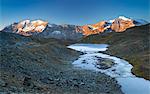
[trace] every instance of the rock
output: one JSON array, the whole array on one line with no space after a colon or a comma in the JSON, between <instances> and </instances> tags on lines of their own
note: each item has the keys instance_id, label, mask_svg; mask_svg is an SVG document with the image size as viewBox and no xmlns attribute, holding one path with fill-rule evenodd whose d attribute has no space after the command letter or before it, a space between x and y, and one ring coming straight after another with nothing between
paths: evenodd
<instances>
[{"instance_id":1,"label":"rock","mask_svg":"<svg viewBox=\"0 0 150 94\"><path fill-rule=\"evenodd\" d=\"M54 79L50 78L47 78L47 77L39 80L42 82L48 84L54 84Z\"/></svg>"},{"instance_id":2,"label":"rock","mask_svg":"<svg viewBox=\"0 0 150 94\"><path fill-rule=\"evenodd\" d=\"M114 71L116 71L116 69L111 70Z\"/></svg>"},{"instance_id":3,"label":"rock","mask_svg":"<svg viewBox=\"0 0 150 94\"><path fill-rule=\"evenodd\" d=\"M82 63L86 63L86 60L83 60Z\"/></svg>"},{"instance_id":4,"label":"rock","mask_svg":"<svg viewBox=\"0 0 150 94\"><path fill-rule=\"evenodd\" d=\"M80 26L82 27L77 27L79 28L78 30L77 28L78 32L80 32L87 36L92 34L96 34L104 32L105 29L106 31L105 25L108 23L106 21L102 21L100 22L95 24Z\"/></svg>"},{"instance_id":5,"label":"rock","mask_svg":"<svg viewBox=\"0 0 150 94\"><path fill-rule=\"evenodd\" d=\"M25 77L23 81L23 85L27 86L31 86L32 82L31 83L31 78L29 77Z\"/></svg>"},{"instance_id":6,"label":"rock","mask_svg":"<svg viewBox=\"0 0 150 94\"><path fill-rule=\"evenodd\" d=\"M97 64L96 67L100 69L106 69L110 68L115 64L112 60L108 59L104 59L100 60L100 61L95 64Z\"/></svg>"},{"instance_id":7,"label":"rock","mask_svg":"<svg viewBox=\"0 0 150 94\"><path fill-rule=\"evenodd\" d=\"M80 85L85 85L85 83L81 82Z\"/></svg>"},{"instance_id":8,"label":"rock","mask_svg":"<svg viewBox=\"0 0 150 94\"><path fill-rule=\"evenodd\" d=\"M124 20L120 18L116 19L114 19L116 20L112 23L111 28L113 31L118 32L122 32L126 30L128 28L135 26L134 21L135 20L127 19L129 20Z\"/></svg>"},{"instance_id":9,"label":"rock","mask_svg":"<svg viewBox=\"0 0 150 94\"><path fill-rule=\"evenodd\" d=\"M7 85L7 83L1 79L0 80L0 85L3 87Z\"/></svg>"}]
</instances>

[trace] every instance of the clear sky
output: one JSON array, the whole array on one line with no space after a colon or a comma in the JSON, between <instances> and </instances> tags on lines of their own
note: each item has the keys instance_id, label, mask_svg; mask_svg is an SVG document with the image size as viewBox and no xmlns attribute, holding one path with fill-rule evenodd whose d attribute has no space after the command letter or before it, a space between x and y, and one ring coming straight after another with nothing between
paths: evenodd
<instances>
[{"instance_id":1,"label":"clear sky","mask_svg":"<svg viewBox=\"0 0 150 94\"><path fill-rule=\"evenodd\" d=\"M115 18L119 16L119 15L123 15L128 17L135 18L144 19L150 22L150 17L149 8L150 3L149 0L0 0L0 29L14 22L17 22L21 20L28 19L34 20L35 19L42 19L47 21L51 23L62 24L75 24L77 25L90 24L98 22L102 20L107 20Z\"/></svg>"}]
</instances>

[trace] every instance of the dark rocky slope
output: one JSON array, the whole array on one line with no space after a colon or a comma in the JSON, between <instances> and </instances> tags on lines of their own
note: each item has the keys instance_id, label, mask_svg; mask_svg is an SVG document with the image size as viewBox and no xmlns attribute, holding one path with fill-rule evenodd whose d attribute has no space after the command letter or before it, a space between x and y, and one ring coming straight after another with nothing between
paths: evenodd
<instances>
[{"instance_id":1,"label":"dark rocky slope","mask_svg":"<svg viewBox=\"0 0 150 94\"><path fill-rule=\"evenodd\" d=\"M149 39L150 33L150 24L146 24L148 25L139 26L128 29L124 32L120 33L113 32L105 34L97 35L92 35L82 39L81 42L90 43L105 43L110 45L108 51L106 51L106 53L114 55L122 58L125 59L135 67L132 70L133 73L137 76L143 77L150 80L150 64L149 60L150 56L150 47L149 49L150 41L150 37Z\"/></svg>"},{"instance_id":2,"label":"dark rocky slope","mask_svg":"<svg viewBox=\"0 0 150 94\"><path fill-rule=\"evenodd\" d=\"M85 94L89 93L93 94L99 94L103 93L108 94L122 94L120 87L115 80L108 76L104 74L83 70L76 69L71 66L71 62L79 56L79 53L76 52L66 48L66 47L63 42L59 41L55 39L43 38L27 37L11 33L4 32L0 32L0 48L1 46L0 55L0 74L1 72L0 79L0 93L33 93L54 94Z\"/></svg>"}]
</instances>

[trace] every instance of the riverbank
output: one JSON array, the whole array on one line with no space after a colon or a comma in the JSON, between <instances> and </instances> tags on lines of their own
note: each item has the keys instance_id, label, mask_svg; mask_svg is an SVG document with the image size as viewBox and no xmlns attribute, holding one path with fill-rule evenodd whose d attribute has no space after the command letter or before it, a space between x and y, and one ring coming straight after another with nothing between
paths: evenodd
<instances>
[{"instance_id":1,"label":"riverbank","mask_svg":"<svg viewBox=\"0 0 150 94\"><path fill-rule=\"evenodd\" d=\"M72 63L74 66L75 67L87 70L90 70L99 72L104 73L110 76L115 78L118 82L119 86L120 84L121 86L122 91L126 94L148 94L150 92L149 87L150 89L150 81L146 80L142 78L139 78L134 75L131 73L131 69L134 67L126 61L117 57L111 55L111 56L107 54L102 53L102 52L107 50L108 45L104 44L74 44L67 47L83 53L79 58ZM96 64L98 63L99 65ZM105 69L104 67L105 65ZM142 88L139 88L140 87Z\"/></svg>"},{"instance_id":2,"label":"riverbank","mask_svg":"<svg viewBox=\"0 0 150 94\"><path fill-rule=\"evenodd\" d=\"M104 44L108 44L110 45L109 48L105 53L119 57L124 59L128 61L129 61L129 63L133 65L132 73L139 77L142 77L146 79L150 80L150 65L149 61L150 53L149 49L150 41L149 37L150 35L149 28L150 24L148 24L146 25L140 26L131 28L126 30L125 32L119 33L111 32L111 33L96 35L92 35L84 38L79 42L82 43L87 43Z\"/></svg>"}]
</instances>

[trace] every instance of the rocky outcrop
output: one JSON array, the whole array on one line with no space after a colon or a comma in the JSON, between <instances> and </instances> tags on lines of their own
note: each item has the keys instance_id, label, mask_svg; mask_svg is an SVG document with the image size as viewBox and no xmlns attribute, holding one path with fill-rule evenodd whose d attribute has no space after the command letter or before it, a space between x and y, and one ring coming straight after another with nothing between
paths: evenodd
<instances>
[{"instance_id":1,"label":"rocky outcrop","mask_svg":"<svg viewBox=\"0 0 150 94\"><path fill-rule=\"evenodd\" d=\"M25 20L20 22L16 24L13 24L12 26L13 32L16 33L26 36L28 36L33 35L30 33L39 33L43 31L46 27L48 24L49 23L41 20L29 21L31 20Z\"/></svg>"},{"instance_id":2,"label":"rocky outcrop","mask_svg":"<svg viewBox=\"0 0 150 94\"><path fill-rule=\"evenodd\" d=\"M134 21L134 20L129 19L122 17L118 17L120 18L113 20L115 21L111 24L110 28L112 28L110 29L116 32L122 32L126 30L128 28L135 26ZM123 18L124 18L124 19L123 20Z\"/></svg>"},{"instance_id":3,"label":"rocky outcrop","mask_svg":"<svg viewBox=\"0 0 150 94\"><path fill-rule=\"evenodd\" d=\"M108 27L107 27L109 23L105 21L100 22L95 24L86 25L79 27L78 26L79 30L78 28L77 31L82 33L87 36L93 34L101 33L105 31Z\"/></svg>"}]
</instances>

